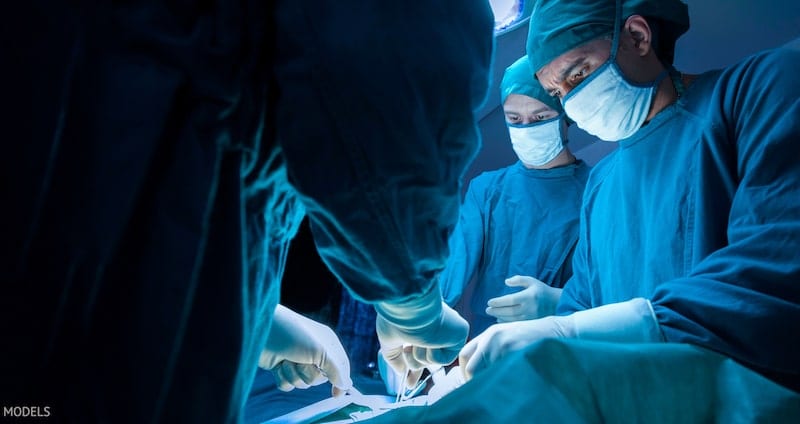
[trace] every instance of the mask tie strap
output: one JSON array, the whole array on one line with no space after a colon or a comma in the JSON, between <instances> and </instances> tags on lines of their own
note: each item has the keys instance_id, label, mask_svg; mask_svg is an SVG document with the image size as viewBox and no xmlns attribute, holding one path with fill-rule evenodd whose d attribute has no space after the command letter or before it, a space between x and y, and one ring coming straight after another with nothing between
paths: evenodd
<instances>
[{"instance_id":1,"label":"mask tie strap","mask_svg":"<svg viewBox=\"0 0 800 424\"><path fill-rule=\"evenodd\" d=\"M622 11L621 0L616 0L615 11L614 31L613 31L611 51L610 57L609 61L613 62L616 60L617 52L619 45L619 40L621 33L621 17Z\"/></svg>"},{"instance_id":2,"label":"mask tie strap","mask_svg":"<svg viewBox=\"0 0 800 424\"><path fill-rule=\"evenodd\" d=\"M668 69L669 74L677 94L677 98L681 98L685 91L685 86L683 82L682 75L674 66L670 65Z\"/></svg>"}]
</instances>

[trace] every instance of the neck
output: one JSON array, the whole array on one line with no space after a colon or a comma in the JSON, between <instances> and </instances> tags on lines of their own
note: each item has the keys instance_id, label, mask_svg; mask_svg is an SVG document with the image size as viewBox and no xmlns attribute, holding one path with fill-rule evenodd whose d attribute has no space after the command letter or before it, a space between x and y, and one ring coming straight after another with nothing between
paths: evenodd
<instances>
[{"instance_id":1,"label":"neck","mask_svg":"<svg viewBox=\"0 0 800 424\"><path fill-rule=\"evenodd\" d=\"M667 76L660 83L653 101L648 115L645 120L645 123L650 121L652 119L660 112L678 100L678 94L671 77Z\"/></svg>"},{"instance_id":2,"label":"neck","mask_svg":"<svg viewBox=\"0 0 800 424\"><path fill-rule=\"evenodd\" d=\"M576 161L575 157L568 148L565 147L554 159L547 163L543 165L539 166L532 166L522 163L523 166L528 169L536 169L543 170L550 169L572 164Z\"/></svg>"}]
</instances>

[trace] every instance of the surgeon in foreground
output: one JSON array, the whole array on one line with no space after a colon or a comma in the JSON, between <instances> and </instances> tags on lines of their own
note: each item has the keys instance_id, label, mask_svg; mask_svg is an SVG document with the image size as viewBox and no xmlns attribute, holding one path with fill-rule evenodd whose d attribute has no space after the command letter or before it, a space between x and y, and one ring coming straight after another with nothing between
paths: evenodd
<instances>
[{"instance_id":1,"label":"surgeon in foreground","mask_svg":"<svg viewBox=\"0 0 800 424\"><path fill-rule=\"evenodd\" d=\"M455 8L446 1L418 5L331 1L137 2L41 6L35 2L9 5L16 19L4 26L19 42L7 49L7 104L14 104L6 137L17 141L2 154L3 199L14 199L2 208L0 252L0 324L4 340L0 355L0 397L5 405L50 406L52 422L238 423L257 365L274 370L283 389L319 383L329 378L341 390L352 385L346 356L332 331L277 304L288 246L304 216L308 217L321 258L358 299L376 306L378 334L389 363L399 368L451 363L466 340L468 324L442 302L437 276L447 259L447 237L457 219L461 176L479 145L474 113L485 97L492 51L492 16L487 2L475 0Z\"/></svg>"},{"instance_id":2,"label":"surgeon in foreground","mask_svg":"<svg viewBox=\"0 0 800 424\"><path fill-rule=\"evenodd\" d=\"M724 69L690 77L671 67L675 42L689 27L687 5L677 0L539 0L533 9L527 51L540 84L563 103L566 113L578 126L604 140L619 143L619 148L595 167L586 188L573 277L566 285L554 317L495 325L469 343L460 353L460 363L469 379L502 358L545 338L568 338L625 343L666 342L691 344L722 354L786 388L800 391L800 343L800 190L800 51L781 47L754 55Z\"/></svg>"}]
</instances>

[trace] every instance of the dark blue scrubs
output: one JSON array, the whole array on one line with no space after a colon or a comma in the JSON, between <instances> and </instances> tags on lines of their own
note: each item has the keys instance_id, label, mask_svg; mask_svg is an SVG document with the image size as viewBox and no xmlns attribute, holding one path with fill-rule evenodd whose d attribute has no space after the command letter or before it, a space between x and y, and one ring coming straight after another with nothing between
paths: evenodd
<instances>
[{"instance_id":1,"label":"dark blue scrubs","mask_svg":"<svg viewBox=\"0 0 800 424\"><path fill-rule=\"evenodd\" d=\"M76 422L238 422L271 321L289 242L304 215L308 214L322 258L361 301L397 301L431 289L447 258L447 237L457 220L461 176L479 145L474 113L485 97L492 49L492 15L485 0L420 2L288 1L137 2L57 5L35 2L10 7L5 28L14 36L7 55L6 102L9 106L1 166L4 199L0 246L2 353L0 380L4 405L49 405L53 420Z\"/></svg>"}]
</instances>

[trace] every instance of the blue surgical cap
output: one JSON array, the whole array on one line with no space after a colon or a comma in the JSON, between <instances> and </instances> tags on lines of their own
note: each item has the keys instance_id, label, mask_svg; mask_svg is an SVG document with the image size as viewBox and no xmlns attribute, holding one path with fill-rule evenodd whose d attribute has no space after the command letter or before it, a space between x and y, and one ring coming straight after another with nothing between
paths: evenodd
<instances>
[{"instance_id":1,"label":"blue surgical cap","mask_svg":"<svg viewBox=\"0 0 800 424\"><path fill-rule=\"evenodd\" d=\"M616 0L536 0L531 16L528 38L526 47L532 69L536 72L559 56L585 43L610 33L614 30ZM671 65L673 60L675 41L689 29L688 7L682 0L622 0L621 24L630 16L635 14L646 17L651 25L656 21L659 39L656 53L662 62Z\"/></svg>"},{"instance_id":2,"label":"blue surgical cap","mask_svg":"<svg viewBox=\"0 0 800 424\"><path fill-rule=\"evenodd\" d=\"M508 95L513 94L525 95L538 100L560 113L562 112L562 107L559 101L555 98L547 94L545 90L535 78L534 73L527 56L522 56L506 69L500 85L501 93L501 105L505 103Z\"/></svg>"}]
</instances>

